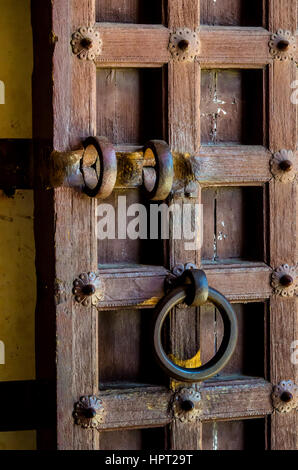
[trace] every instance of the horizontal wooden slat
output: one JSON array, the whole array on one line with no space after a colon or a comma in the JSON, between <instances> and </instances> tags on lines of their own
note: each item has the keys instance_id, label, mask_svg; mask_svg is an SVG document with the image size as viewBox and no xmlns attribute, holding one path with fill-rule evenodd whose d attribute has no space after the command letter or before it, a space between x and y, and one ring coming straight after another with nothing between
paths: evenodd
<instances>
[{"instance_id":1,"label":"horizontal wooden slat","mask_svg":"<svg viewBox=\"0 0 298 470\"><path fill-rule=\"evenodd\" d=\"M186 178L191 178L191 169L195 175L196 180L202 183L220 184L225 183L242 183L265 182L272 178L269 168L269 161L271 157L271 153L261 146L242 146L202 146L198 154L190 157L191 168L187 165L189 157L173 152L174 166L175 171L174 186L184 186ZM0 139L0 189L29 189L33 188L32 177L32 141L28 139ZM142 167L152 165L151 161L145 161L143 166L143 147L123 147L117 151L118 171L117 188L138 187L142 186ZM52 186L59 186L63 184L59 179L54 181ZM135 171L131 174L131 165L134 165ZM75 151L71 153L75 155Z\"/></svg>"},{"instance_id":2,"label":"horizontal wooden slat","mask_svg":"<svg viewBox=\"0 0 298 470\"><path fill-rule=\"evenodd\" d=\"M197 154L191 156L175 152L172 153L174 164L174 177L173 192L178 191L185 187L186 182L193 178L202 184L246 184L263 183L269 181L272 177L269 164L272 154L262 146L249 146L237 145L231 146L216 145L212 146L202 146ZM116 185L117 188L125 188L140 187L143 183L143 179L147 174L143 174L143 166L153 166L154 161L145 161L142 150L128 152L123 150L117 153L118 169L118 173ZM135 169L131 173L131 168Z\"/></svg>"},{"instance_id":3,"label":"horizontal wooden slat","mask_svg":"<svg viewBox=\"0 0 298 470\"><path fill-rule=\"evenodd\" d=\"M202 26L200 31L201 47L200 55L198 59L202 65L208 65L220 63L219 65L228 64L239 64L237 65L252 64L263 65L272 60L268 44L271 34L264 28L240 27Z\"/></svg>"},{"instance_id":4,"label":"horizontal wooden slat","mask_svg":"<svg viewBox=\"0 0 298 470\"><path fill-rule=\"evenodd\" d=\"M96 58L96 65L101 66L115 65L120 66L156 66L169 62L171 56L168 50L169 39L171 31L166 27L159 25L149 25L106 23L97 23L96 27L100 32L103 43L102 54ZM215 26L202 26L200 31L201 51L197 59L202 65L221 64L241 65L250 64L263 65L272 60L268 44L270 37L270 32L262 28L219 27Z\"/></svg>"},{"instance_id":5,"label":"horizontal wooden slat","mask_svg":"<svg viewBox=\"0 0 298 470\"><path fill-rule=\"evenodd\" d=\"M205 270L208 280L209 285L224 294L230 301L259 300L263 300L269 298L272 293L272 289L270 285L270 276L271 270L268 266L260 264L260 266L250 267L249 263L245 268L244 263L238 267L231 265L223 265L217 266L214 264L203 264L203 269Z\"/></svg>"},{"instance_id":6,"label":"horizontal wooden slat","mask_svg":"<svg viewBox=\"0 0 298 470\"><path fill-rule=\"evenodd\" d=\"M164 294L164 280L169 271L163 267L153 266L140 266L112 267L108 267L104 269L99 268L99 274L103 281L105 288L104 299L98 303L97 308L104 310L113 310L119 307L151 308L155 306L160 299Z\"/></svg>"},{"instance_id":7,"label":"horizontal wooden slat","mask_svg":"<svg viewBox=\"0 0 298 470\"><path fill-rule=\"evenodd\" d=\"M224 382L214 385L206 383L202 391L203 409L203 420L215 420L237 419L256 416L264 416L272 413L272 403L271 399L272 385L268 382L262 379L256 379L254 380L228 382L225 384Z\"/></svg>"},{"instance_id":8,"label":"horizontal wooden slat","mask_svg":"<svg viewBox=\"0 0 298 470\"><path fill-rule=\"evenodd\" d=\"M111 390L99 393L99 396L103 403L105 411L105 417L100 429L139 428L164 426L171 422L171 415L169 411L169 404L172 392L165 387L146 386L148 387L140 387L116 390Z\"/></svg>"},{"instance_id":9,"label":"horizontal wooden slat","mask_svg":"<svg viewBox=\"0 0 298 470\"><path fill-rule=\"evenodd\" d=\"M169 274L168 270L162 267L152 266L140 266L131 267L109 267L99 270L99 274L103 281L105 288L104 298L97 304L97 308L101 310L113 310L118 307L125 308L153 308L164 295L164 283L165 277ZM243 263L233 264L231 261L230 264L204 264L203 268L206 272L209 285L218 290L230 300L234 301L243 300L252 300L266 299L271 295L270 278L271 269L262 263Z\"/></svg>"},{"instance_id":10,"label":"horizontal wooden slat","mask_svg":"<svg viewBox=\"0 0 298 470\"><path fill-rule=\"evenodd\" d=\"M106 430L126 428L138 428L164 426L171 422L172 418L170 407L170 401L173 393L165 387L149 386L139 387L120 389L109 389L98 394L103 403L105 415L99 430ZM201 419L205 421L212 420L237 419L254 416L264 416L272 413L271 395L272 385L263 379L249 379L239 380L235 379L217 382L208 382L201 386L200 390L202 398L203 410Z\"/></svg>"},{"instance_id":11,"label":"horizontal wooden slat","mask_svg":"<svg viewBox=\"0 0 298 470\"><path fill-rule=\"evenodd\" d=\"M195 179L201 183L217 183L222 185L224 183L234 183L239 184L243 183L266 182L270 180L272 176L270 169L269 162L272 154L263 147L237 146L228 147L216 146L202 146L198 155L191 157L192 170L195 176Z\"/></svg>"},{"instance_id":12,"label":"horizontal wooden slat","mask_svg":"<svg viewBox=\"0 0 298 470\"><path fill-rule=\"evenodd\" d=\"M148 65L152 64L157 65L161 65L169 61L170 55L168 50L169 36L169 30L165 27L158 25L119 24L115 23L97 23L96 27L100 32L103 43L102 54L95 60L98 66L115 64L118 68L122 64L126 66L129 65L140 65L138 64Z\"/></svg>"}]
</instances>

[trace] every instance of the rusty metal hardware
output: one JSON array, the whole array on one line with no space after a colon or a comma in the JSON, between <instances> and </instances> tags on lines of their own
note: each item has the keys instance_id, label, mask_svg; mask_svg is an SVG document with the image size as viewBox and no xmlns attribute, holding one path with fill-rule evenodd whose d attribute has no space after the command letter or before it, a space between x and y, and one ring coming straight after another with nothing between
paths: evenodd
<instances>
[{"instance_id":1,"label":"rusty metal hardware","mask_svg":"<svg viewBox=\"0 0 298 470\"><path fill-rule=\"evenodd\" d=\"M173 396L171 401L170 406L172 410L174 418L182 422L192 422L199 419L202 413L203 409L202 404L202 400L200 392L191 388L180 388Z\"/></svg>"},{"instance_id":2,"label":"rusty metal hardware","mask_svg":"<svg viewBox=\"0 0 298 470\"><path fill-rule=\"evenodd\" d=\"M174 267L171 274L168 275L165 280L165 288L166 292L176 287L183 285L187 286L190 285L191 287L188 294L187 298L185 300L185 304L192 307L195 306L200 306L207 302L208 296L208 283L207 278L204 271L198 269L195 265L191 263L184 264L186 265L181 264Z\"/></svg>"},{"instance_id":3,"label":"rusty metal hardware","mask_svg":"<svg viewBox=\"0 0 298 470\"><path fill-rule=\"evenodd\" d=\"M295 36L290 33L292 32L283 29L279 29L276 33L272 34L271 38L269 42L270 52L274 59L283 61L290 60L294 60L294 54L296 50L296 44Z\"/></svg>"},{"instance_id":4,"label":"rusty metal hardware","mask_svg":"<svg viewBox=\"0 0 298 470\"><path fill-rule=\"evenodd\" d=\"M280 266L274 270L271 276L271 285L273 288L274 293L283 297L292 297L298 294L298 265L292 266L285 264Z\"/></svg>"},{"instance_id":5,"label":"rusty metal hardware","mask_svg":"<svg viewBox=\"0 0 298 470\"><path fill-rule=\"evenodd\" d=\"M91 61L101 54L102 50L102 40L99 32L92 27L88 26L82 26L75 31L72 35L71 43L72 51L79 59L84 60L89 60Z\"/></svg>"},{"instance_id":6,"label":"rusty metal hardware","mask_svg":"<svg viewBox=\"0 0 298 470\"><path fill-rule=\"evenodd\" d=\"M99 301L103 299L104 295L104 287L103 282L98 275L92 272L87 273L81 273L73 282L73 294L75 297L75 301L85 306L89 306L91 304L96 306Z\"/></svg>"},{"instance_id":7,"label":"rusty metal hardware","mask_svg":"<svg viewBox=\"0 0 298 470\"><path fill-rule=\"evenodd\" d=\"M82 396L78 402L74 406L73 416L76 424L84 428L91 428L95 429L103 422L105 411L103 405L102 400L93 395L86 396Z\"/></svg>"},{"instance_id":8,"label":"rusty metal hardware","mask_svg":"<svg viewBox=\"0 0 298 470\"><path fill-rule=\"evenodd\" d=\"M84 143L84 152L81 160L80 167L84 182L83 190L88 196L103 199L107 198L112 192L116 183L117 173L117 163L116 154L112 144L108 141L107 137L88 137Z\"/></svg>"},{"instance_id":9,"label":"rusty metal hardware","mask_svg":"<svg viewBox=\"0 0 298 470\"><path fill-rule=\"evenodd\" d=\"M273 387L272 398L273 407L277 411L281 413L287 413L293 410L298 409L298 386L291 380L287 380L289 381L284 380L277 385Z\"/></svg>"},{"instance_id":10,"label":"rusty metal hardware","mask_svg":"<svg viewBox=\"0 0 298 470\"><path fill-rule=\"evenodd\" d=\"M191 270L195 272L185 271L182 276L182 282L187 279L190 284L184 284L176 287L161 300L156 309L156 316L154 328L153 339L155 355L158 363L169 376L180 381L196 383L209 378L220 372L226 365L230 359L236 347L238 332L237 319L234 311L231 305L223 295L208 285L204 271L198 270ZM189 306L196 306L203 305L206 300L214 305L219 311L222 317L224 326L224 333L222 342L219 349L213 358L201 367L190 369L179 366L173 363L165 353L162 343L162 327L167 316L172 309L182 302L187 302ZM207 300L205 294L208 293ZM194 290L199 292L192 292Z\"/></svg>"},{"instance_id":11,"label":"rusty metal hardware","mask_svg":"<svg viewBox=\"0 0 298 470\"><path fill-rule=\"evenodd\" d=\"M294 181L297 176L297 156L295 152L288 150L283 149L278 152L274 154L270 162L271 172L276 180L285 183L289 182Z\"/></svg>"},{"instance_id":12,"label":"rusty metal hardware","mask_svg":"<svg viewBox=\"0 0 298 470\"><path fill-rule=\"evenodd\" d=\"M148 160L153 161L155 166L143 168L144 193L147 198L153 200L165 200L168 196L172 188L173 184L174 171L172 154L166 142L159 140L150 140L144 147L144 161Z\"/></svg>"},{"instance_id":13,"label":"rusty metal hardware","mask_svg":"<svg viewBox=\"0 0 298 470\"><path fill-rule=\"evenodd\" d=\"M297 179L297 153L290 150L283 149L278 152L274 154L270 162L271 172L276 180L285 183L291 182Z\"/></svg>"},{"instance_id":14,"label":"rusty metal hardware","mask_svg":"<svg viewBox=\"0 0 298 470\"><path fill-rule=\"evenodd\" d=\"M117 160L115 151L112 144L106 138L101 136L97 137L88 137L83 144L83 148L76 150L63 152L53 151L51 154L51 162L47 187L54 187L65 186L72 187L87 194L88 196L103 199L107 198L112 192L116 183L117 173Z\"/></svg>"},{"instance_id":15,"label":"rusty metal hardware","mask_svg":"<svg viewBox=\"0 0 298 470\"><path fill-rule=\"evenodd\" d=\"M174 169L173 156L166 142L158 140L151 140L144 147L132 152L116 152L113 146L105 136L93 136L86 139L83 144L83 148L64 152L52 151L51 156L51 162L47 171L49 179L46 184L47 188L63 186L73 187L93 198L104 199L110 196L114 188L142 188L144 194L148 199L157 200L163 200L167 198L173 187ZM180 179L180 167L186 167L183 157L179 156L180 165L176 164L178 169L177 178ZM190 176L184 170L185 184L189 184Z\"/></svg>"},{"instance_id":16,"label":"rusty metal hardware","mask_svg":"<svg viewBox=\"0 0 298 470\"><path fill-rule=\"evenodd\" d=\"M195 60L195 57L199 54L200 50L200 42L198 32L199 32L199 28L194 31L187 28L179 28L170 35L169 48L170 53L171 51L173 61L187 62L191 62Z\"/></svg>"},{"instance_id":17,"label":"rusty metal hardware","mask_svg":"<svg viewBox=\"0 0 298 470\"><path fill-rule=\"evenodd\" d=\"M291 171L293 167L293 163L289 160L284 160L280 162L279 166L281 170L287 172Z\"/></svg>"}]
</instances>

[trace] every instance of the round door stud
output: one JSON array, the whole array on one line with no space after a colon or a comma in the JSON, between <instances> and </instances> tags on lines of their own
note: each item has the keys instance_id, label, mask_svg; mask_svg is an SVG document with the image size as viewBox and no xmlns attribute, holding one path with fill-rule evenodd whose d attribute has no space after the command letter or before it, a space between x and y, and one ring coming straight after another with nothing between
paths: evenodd
<instances>
[{"instance_id":1,"label":"round door stud","mask_svg":"<svg viewBox=\"0 0 298 470\"><path fill-rule=\"evenodd\" d=\"M200 392L192 388L181 388L174 394L171 402L171 406L174 418L182 422L192 422L196 420L199 420L202 414L202 400Z\"/></svg>"},{"instance_id":2,"label":"round door stud","mask_svg":"<svg viewBox=\"0 0 298 470\"><path fill-rule=\"evenodd\" d=\"M102 42L101 37L99 32L92 27L82 26L77 30L73 33L71 41L72 51L79 59L84 60L89 60L91 61L101 54L102 50Z\"/></svg>"},{"instance_id":3,"label":"round door stud","mask_svg":"<svg viewBox=\"0 0 298 470\"><path fill-rule=\"evenodd\" d=\"M298 265L294 266L290 266L285 264L274 270L271 276L271 286L273 287L274 293L283 297L292 297L298 294Z\"/></svg>"},{"instance_id":4,"label":"round door stud","mask_svg":"<svg viewBox=\"0 0 298 470\"><path fill-rule=\"evenodd\" d=\"M103 405L102 400L93 395L86 396L82 396L78 402L74 406L73 416L76 424L84 428L93 428L97 429L103 421L105 412Z\"/></svg>"},{"instance_id":5,"label":"round door stud","mask_svg":"<svg viewBox=\"0 0 298 470\"><path fill-rule=\"evenodd\" d=\"M278 152L274 154L270 162L271 173L277 181L284 183L292 182L297 179L297 152L292 152L294 151L288 150L283 149Z\"/></svg>"},{"instance_id":6,"label":"round door stud","mask_svg":"<svg viewBox=\"0 0 298 470\"><path fill-rule=\"evenodd\" d=\"M173 61L186 62L190 62L194 61L196 56L200 53L200 42L198 32L199 34L199 29L193 31L187 28L179 28L170 35L169 50L171 53Z\"/></svg>"},{"instance_id":7,"label":"round door stud","mask_svg":"<svg viewBox=\"0 0 298 470\"><path fill-rule=\"evenodd\" d=\"M104 296L104 286L102 281L99 276L92 272L87 273L81 273L73 282L73 294L75 297L75 301L85 306L90 306L90 304L97 306L98 302L102 300Z\"/></svg>"},{"instance_id":8,"label":"round door stud","mask_svg":"<svg viewBox=\"0 0 298 470\"><path fill-rule=\"evenodd\" d=\"M279 29L276 33L272 34L271 38L269 42L270 52L274 59L283 61L290 60L294 60L294 56L296 49L296 43L295 36L292 35L290 31Z\"/></svg>"},{"instance_id":9,"label":"round door stud","mask_svg":"<svg viewBox=\"0 0 298 470\"><path fill-rule=\"evenodd\" d=\"M273 406L275 410L281 413L287 413L293 410L298 410L298 386L291 380L286 381L284 380L279 383L278 385L274 386L272 394L272 400Z\"/></svg>"}]
</instances>

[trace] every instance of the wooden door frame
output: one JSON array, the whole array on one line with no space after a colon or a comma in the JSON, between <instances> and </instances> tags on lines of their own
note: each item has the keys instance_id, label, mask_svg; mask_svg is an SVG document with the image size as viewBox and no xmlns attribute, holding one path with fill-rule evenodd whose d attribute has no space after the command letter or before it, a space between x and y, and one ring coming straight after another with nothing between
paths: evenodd
<instances>
[{"instance_id":1,"label":"wooden door frame","mask_svg":"<svg viewBox=\"0 0 298 470\"><path fill-rule=\"evenodd\" d=\"M95 25L95 0L58 0L43 2L32 0L32 20L34 35L34 55L33 94L35 165L35 215L36 263L38 279L38 296L36 317L37 379L49 381L50 392L48 429L41 429L38 434L38 445L42 448L94 449L99 447L99 433L95 430L85 430L73 424L73 406L80 396L98 393L97 341L97 312L95 308L75 305L71 293L72 282L79 273L97 270L97 254L95 228L95 200L84 197L68 187L44 190L42 184L51 150L64 151L78 148L85 137L96 134L95 102L96 98L96 75L94 62L77 60L71 53L70 40L72 33L81 25ZM181 26L194 29L200 24L199 1L184 1L182 9L180 0L168 0L168 26L100 25L103 42L106 46L96 64L133 66L160 66L168 62L169 123L168 136L171 149L181 153L189 152L201 158L213 159L213 152L200 147L199 115L200 105L200 72L198 63L182 64L171 62L167 47L171 30ZM200 66L269 67L269 151L274 153L282 149L296 150L297 128L296 108L291 103L291 84L296 78L296 68L293 62L280 62L272 59L268 45L271 34L279 28L297 30L297 11L291 0L270 0L268 8L268 28L215 28L202 26L200 34L201 41ZM283 185L272 179L268 169L270 157L266 149L255 149L254 161L262 161L261 182L270 182L270 265L273 269L284 263L296 264L296 222L286 215L296 212L296 186L289 184ZM297 382L297 368L287 359L290 355L289 346L296 338L297 326L297 300L271 296L271 369L270 380L274 385L285 378L291 378ZM220 405L219 397L225 386L219 383L213 387L214 398L207 419L250 416L252 411L244 406L250 392L261 415L272 414L268 381L260 381L243 390L227 415ZM294 413L285 415L273 414L271 418L272 436L271 447L276 449L297 448L297 434L289 431L297 428L297 418ZM172 427L171 439L173 448L200 448L201 426L196 426L191 434L193 442L189 440L189 429L176 423ZM162 425L170 422L167 405L169 398L167 390L155 389L162 402L154 423L148 418L148 425ZM247 184L255 181L251 168L251 161L242 156L242 171L232 175L228 182ZM200 262L199 252L191 255L176 247L170 247L170 268L178 262ZM213 270L214 286L223 282L223 271ZM263 299L270 299L269 276L263 283ZM117 417L113 417L113 407L106 406L109 415L108 422L117 424ZM234 152L228 150L217 158L228 162ZM140 398L140 392L129 399L129 410ZM277 340L276 331L282 327L284 343ZM112 48L116 29L119 49ZM115 394L107 398L107 405L120 397ZM214 166L214 181L222 182ZM118 427L125 427L125 412L120 425L118 416ZM193 103L186 110L180 103ZM243 284L247 282L247 273L243 272ZM143 422L137 421L132 425L142 427ZM179 333L173 327L172 339ZM252 280L256 272L248 270ZM151 43L152 37L156 38L155 48ZM77 231L86 236L76 237Z\"/></svg>"}]
</instances>

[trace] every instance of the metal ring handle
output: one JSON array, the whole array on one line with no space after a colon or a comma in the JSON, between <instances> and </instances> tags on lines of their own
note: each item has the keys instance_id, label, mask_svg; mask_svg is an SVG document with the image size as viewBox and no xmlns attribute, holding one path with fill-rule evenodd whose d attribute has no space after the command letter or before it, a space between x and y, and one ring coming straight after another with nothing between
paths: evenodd
<instances>
[{"instance_id":1,"label":"metal ring handle","mask_svg":"<svg viewBox=\"0 0 298 470\"><path fill-rule=\"evenodd\" d=\"M144 147L144 155L149 148L154 156L156 164L156 180L154 186L150 191L144 183L144 191L147 198L153 200L165 200L168 196L172 188L173 182L174 173L173 160L171 152L169 147L165 141L159 140L150 140Z\"/></svg>"},{"instance_id":2,"label":"metal ring handle","mask_svg":"<svg viewBox=\"0 0 298 470\"><path fill-rule=\"evenodd\" d=\"M161 338L162 326L169 312L178 304L182 302L187 298L188 290L186 286L177 287L164 298L157 307L157 315L154 328L154 347L156 358L160 365L168 375L177 380L194 383L208 379L216 374L225 367L232 355L236 346L238 334L238 329L236 316L231 305L225 297L215 289L209 287L208 299L219 311L222 317L224 326L224 334L221 346L213 358L201 367L190 369L179 366L173 363L166 354L163 348Z\"/></svg>"},{"instance_id":3,"label":"metal ring handle","mask_svg":"<svg viewBox=\"0 0 298 470\"><path fill-rule=\"evenodd\" d=\"M116 183L117 173L117 160L115 151L112 144L108 140L106 137L88 137L84 143L85 152L81 160L81 165L80 169L83 176L84 182L83 190L88 196L103 199L107 198L112 192Z\"/></svg>"}]
</instances>

